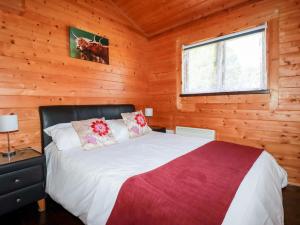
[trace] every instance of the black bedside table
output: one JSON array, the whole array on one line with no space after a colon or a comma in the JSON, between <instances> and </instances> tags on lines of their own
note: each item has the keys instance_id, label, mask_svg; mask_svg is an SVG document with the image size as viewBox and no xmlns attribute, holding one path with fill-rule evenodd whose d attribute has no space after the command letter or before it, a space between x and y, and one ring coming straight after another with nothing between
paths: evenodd
<instances>
[{"instance_id":1,"label":"black bedside table","mask_svg":"<svg viewBox=\"0 0 300 225\"><path fill-rule=\"evenodd\" d=\"M45 192L46 170L45 156L42 154L31 148L27 148L23 149L17 150L16 155L9 159L5 158L0 155L0 215L11 211L19 208L25 205L33 202L38 200L39 211L41 212L45 210Z\"/></svg>"},{"instance_id":2,"label":"black bedside table","mask_svg":"<svg viewBox=\"0 0 300 225\"><path fill-rule=\"evenodd\" d=\"M166 128L165 127L157 126L150 126L150 128L154 131L159 132L166 133Z\"/></svg>"}]
</instances>

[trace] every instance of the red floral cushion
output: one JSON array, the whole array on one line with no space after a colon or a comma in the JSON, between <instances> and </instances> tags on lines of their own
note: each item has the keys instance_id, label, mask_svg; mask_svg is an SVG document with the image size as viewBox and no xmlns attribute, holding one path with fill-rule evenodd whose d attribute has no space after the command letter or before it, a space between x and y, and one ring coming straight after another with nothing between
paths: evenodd
<instances>
[{"instance_id":1,"label":"red floral cushion","mask_svg":"<svg viewBox=\"0 0 300 225\"><path fill-rule=\"evenodd\" d=\"M145 117L142 112L143 111L136 111L138 112L127 113L123 113L121 114L125 124L126 124L127 128L128 128L130 137L136 137L141 136L151 131L151 129L147 124L146 118Z\"/></svg>"},{"instance_id":2,"label":"red floral cushion","mask_svg":"<svg viewBox=\"0 0 300 225\"><path fill-rule=\"evenodd\" d=\"M92 119L79 121L75 121L71 122L80 139L83 148L87 150L90 149L116 143L116 141L112 134L111 130L108 124L103 117L99 119Z\"/></svg>"}]
</instances>

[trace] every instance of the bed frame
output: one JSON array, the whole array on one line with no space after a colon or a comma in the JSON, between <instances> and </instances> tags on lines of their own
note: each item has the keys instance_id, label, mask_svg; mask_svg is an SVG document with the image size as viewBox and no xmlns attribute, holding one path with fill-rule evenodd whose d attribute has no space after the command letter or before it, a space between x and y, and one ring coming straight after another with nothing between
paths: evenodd
<instances>
[{"instance_id":1,"label":"bed frame","mask_svg":"<svg viewBox=\"0 0 300 225\"><path fill-rule=\"evenodd\" d=\"M120 104L118 105L76 105L44 106L40 106L39 109L41 128L41 135L42 151L44 151L44 148L52 141L51 137L46 134L43 130L48 127L52 126L59 123L67 123L72 121L89 119L94 118L98 118L105 117L105 119L118 119L122 118L121 113L131 112L135 111L134 105L130 104Z\"/></svg>"}]
</instances>

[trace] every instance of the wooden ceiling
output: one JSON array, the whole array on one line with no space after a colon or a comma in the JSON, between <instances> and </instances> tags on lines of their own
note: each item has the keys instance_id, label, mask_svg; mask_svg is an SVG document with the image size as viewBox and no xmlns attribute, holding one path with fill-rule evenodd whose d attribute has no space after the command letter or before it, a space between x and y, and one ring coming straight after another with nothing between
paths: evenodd
<instances>
[{"instance_id":1,"label":"wooden ceiling","mask_svg":"<svg viewBox=\"0 0 300 225\"><path fill-rule=\"evenodd\" d=\"M141 0L112 0L116 6L120 8L135 25L147 37L151 37L173 28L206 16L232 7L246 2L250 2L252 0Z\"/></svg>"}]
</instances>

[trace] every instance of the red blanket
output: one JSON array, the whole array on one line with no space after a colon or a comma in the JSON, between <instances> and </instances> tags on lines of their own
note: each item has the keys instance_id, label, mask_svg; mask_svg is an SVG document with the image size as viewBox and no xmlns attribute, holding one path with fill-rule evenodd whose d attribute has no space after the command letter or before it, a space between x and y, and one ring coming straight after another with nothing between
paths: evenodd
<instances>
[{"instance_id":1,"label":"red blanket","mask_svg":"<svg viewBox=\"0 0 300 225\"><path fill-rule=\"evenodd\" d=\"M212 225L221 225L230 204L241 182L260 154L262 150L250 147L223 142L213 141L156 169L130 178L121 187L116 203L108 220L107 225Z\"/></svg>"}]
</instances>

